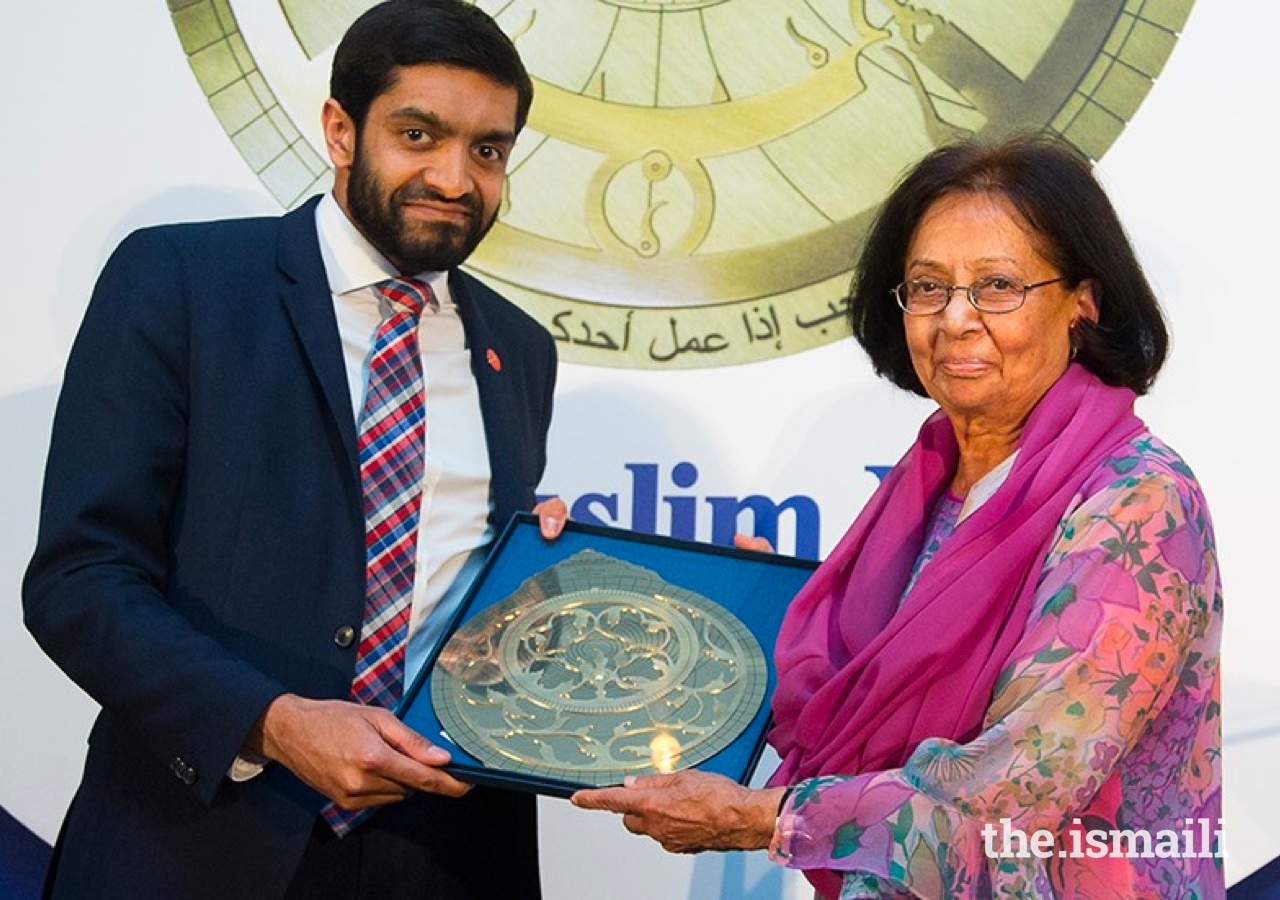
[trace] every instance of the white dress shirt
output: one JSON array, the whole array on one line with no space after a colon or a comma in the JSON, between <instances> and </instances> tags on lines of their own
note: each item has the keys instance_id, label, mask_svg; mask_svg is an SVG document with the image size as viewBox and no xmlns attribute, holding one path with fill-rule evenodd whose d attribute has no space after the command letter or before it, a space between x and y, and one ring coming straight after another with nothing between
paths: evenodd
<instances>
[{"instance_id":1,"label":"white dress shirt","mask_svg":"<svg viewBox=\"0 0 1280 900\"><path fill-rule=\"evenodd\" d=\"M405 674L407 690L439 642L462 597L482 565L493 534L489 526L491 473L477 384L472 373L463 325L449 291L447 273L425 273L415 276L431 285L436 302L421 312L418 336L423 369L426 422L424 472ZM317 206L316 221L321 253L332 297L342 348L353 415L358 430L368 377L369 359L377 328L388 311L374 284L401 274L353 226L330 193ZM244 782L261 772L266 760L244 754L235 760L228 777Z\"/></svg>"},{"instance_id":2,"label":"white dress shirt","mask_svg":"<svg viewBox=\"0 0 1280 900\"><path fill-rule=\"evenodd\" d=\"M478 551L490 542L490 465L477 385L472 371L462 323L449 290L447 273L427 273L416 276L431 285L437 303L422 311L418 336L423 367L426 426L424 471L410 629L405 671L406 687L410 685L438 641L454 607L479 566ZM373 285L400 274L353 226L330 193L317 206L316 217L321 252L331 292L342 346L354 419L358 426L368 378L368 363L377 327L389 310Z\"/></svg>"}]
</instances>

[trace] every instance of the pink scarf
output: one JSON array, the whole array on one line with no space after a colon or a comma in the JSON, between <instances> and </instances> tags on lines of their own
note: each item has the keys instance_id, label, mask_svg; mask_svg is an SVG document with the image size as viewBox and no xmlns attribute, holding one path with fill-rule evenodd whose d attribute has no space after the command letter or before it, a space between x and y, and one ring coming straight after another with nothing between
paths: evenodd
<instances>
[{"instance_id":1,"label":"pink scarf","mask_svg":"<svg viewBox=\"0 0 1280 900\"><path fill-rule=\"evenodd\" d=\"M978 734L998 675L1023 632L1045 555L1063 514L1086 478L1109 456L1145 429L1133 411L1134 392L1107 386L1079 365L1071 365L1034 408L1020 436L1018 456L1007 478L990 499L960 525L923 570L909 595L898 605L922 545L930 511L955 472L959 452L950 422L940 410L925 421L913 446L888 475L837 546L789 606L774 651L780 681L773 699L774 727L768 738L783 760L769 783L779 786L822 774L859 774L901 767L922 740L937 736L964 743ZM839 893L840 873L813 869L805 875L825 896Z\"/></svg>"}]
</instances>

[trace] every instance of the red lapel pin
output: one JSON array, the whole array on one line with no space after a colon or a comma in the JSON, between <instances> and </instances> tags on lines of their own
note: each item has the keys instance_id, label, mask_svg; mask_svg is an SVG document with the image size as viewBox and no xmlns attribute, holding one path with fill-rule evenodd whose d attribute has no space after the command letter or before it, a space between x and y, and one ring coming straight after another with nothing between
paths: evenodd
<instances>
[{"instance_id":1,"label":"red lapel pin","mask_svg":"<svg viewBox=\"0 0 1280 900\"><path fill-rule=\"evenodd\" d=\"M502 363L500 358L495 350L489 347L486 352L486 358L491 368L496 372L500 372L502 368Z\"/></svg>"}]
</instances>

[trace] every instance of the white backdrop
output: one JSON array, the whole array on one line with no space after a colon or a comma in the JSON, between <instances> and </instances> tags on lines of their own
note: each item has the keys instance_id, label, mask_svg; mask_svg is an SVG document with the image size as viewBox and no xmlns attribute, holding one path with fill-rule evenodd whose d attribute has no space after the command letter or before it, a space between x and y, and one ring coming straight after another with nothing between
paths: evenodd
<instances>
[{"instance_id":1,"label":"white backdrop","mask_svg":"<svg viewBox=\"0 0 1280 900\"><path fill-rule=\"evenodd\" d=\"M0 302L0 632L10 638L0 660L0 804L50 842L78 777L93 704L46 660L22 627L18 583L33 543L39 482L53 405L66 353L98 270L114 244L134 227L163 221L279 212L279 208L230 144L192 76L163 2L10 4L0 48L0 120L5 124L4 223L0 268L8 285ZM1204 482L1217 523L1227 606L1225 669L1227 872L1234 882L1280 852L1280 783L1268 765L1280 750L1280 622L1271 575L1280 530L1270 512L1280 506L1280 483L1266 469L1250 470L1250 457L1265 465L1275 427L1276 303L1272 291L1280 202L1272 128L1280 76L1273 62L1280 7L1269 0L1199 0L1161 78L1099 167L1171 317L1175 344L1165 376L1139 408L1157 432L1182 452ZM563 366L545 490L574 499L586 493L617 494L621 523L630 522L631 464L655 464L661 496L812 496L822 504L821 550L832 546L876 482L864 467L894 462L907 445L928 405L875 381L856 347L848 341L775 361L677 374ZM804 893L758 854L672 857L625 833L613 818L543 802L545 883L548 898L631 897L776 898ZM699 471L693 486L676 487L670 472L683 461Z\"/></svg>"}]
</instances>

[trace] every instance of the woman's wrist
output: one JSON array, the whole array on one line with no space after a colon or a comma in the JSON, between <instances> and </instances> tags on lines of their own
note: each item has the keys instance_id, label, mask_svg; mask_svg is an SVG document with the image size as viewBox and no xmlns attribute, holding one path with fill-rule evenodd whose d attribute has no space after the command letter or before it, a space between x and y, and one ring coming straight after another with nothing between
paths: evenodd
<instances>
[{"instance_id":1,"label":"woman's wrist","mask_svg":"<svg viewBox=\"0 0 1280 900\"><path fill-rule=\"evenodd\" d=\"M790 788L767 788L761 791L761 800L759 806L759 829L756 849L768 847L771 843L776 829L778 818L790 794Z\"/></svg>"},{"instance_id":2,"label":"woman's wrist","mask_svg":"<svg viewBox=\"0 0 1280 900\"><path fill-rule=\"evenodd\" d=\"M796 790L797 785L789 785L782 789L781 795L779 797L775 818L780 818L791 796Z\"/></svg>"}]
</instances>

